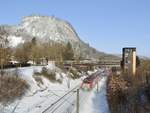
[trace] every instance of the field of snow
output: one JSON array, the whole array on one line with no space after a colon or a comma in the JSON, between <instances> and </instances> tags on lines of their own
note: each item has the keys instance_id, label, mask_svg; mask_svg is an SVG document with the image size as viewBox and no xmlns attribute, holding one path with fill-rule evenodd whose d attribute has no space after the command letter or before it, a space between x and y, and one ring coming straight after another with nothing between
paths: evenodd
<instances>
[{"instance_id":1,"label":"field of snow","mask_svg":"<svg viewBox=\"0 0 150 113\"><path fill-rule=\"evenodd\" d=\"M59 77L59 75L61 76L63 80L62 84L58 83L52 83L48 80L46 78L42 77L43 84L38 84L33 77L34 71L39 72L42 70L42 66L31 66L33 67L29 67L19 68L17 70L18 72L20 77L25 80L26 80L29 85L30 85L30 89L27 92L23 98L17 100L13 103L6 106L4 106L0 105L0 113L40 113L45 109L52 103L56 101L58 99L64 94L68 91L68 86L67 82L70 81L71 86L69 87L71 88L80 83L81 82L80 78L79 80L69 80L64 73L57 73L56 76ZM15 73L16 69L10 69L5 71L7 71L8 72L6 73L13 72ZM50 69L56 68L52 65L48 65L47 68L52 68Z\"/></svg>"},{"instance_id":2,"label":"field of snow","mask_svg":"<svg viewBox=\"0 0 150 113\"><path fill-rule=\"evenodd\" d=\"M0 104L0 113L75 113L76 109L76 92L73 91L62 99L56 104L53 104L58 100L64 95L76 86L81 84L83 78L74 80L69 79L66 74L58 72L57 74L57 78L61 77L61 79L63 79L61 84L59 83L52 83L48 80L46 78L42 77L43 84L38 84L35 80L33 76L34 72L39 72L41 71L43 66L31 66L33 67L18 68L17 70L19 74L20 77L27 81L27 82L30 86L30 88L27 92L22 98L18 98L15 102L4 106ZM84 91L80 90L80 113L109 113L108 111L108 107L106 97L106 81L107 77L102 77L102 78L99 82L99 92L97 93L95 88L91 91ZM51 64L46 67L52 69L57 68L53 65ZM16 71L15 69L10 69L6 72L11 72ZM68 88L68 84L70 81L70 88ZM44 111L48 108L50 108L46 111ZM89 72L90 74L93 72Z\"/></svg>"}]
</instances>

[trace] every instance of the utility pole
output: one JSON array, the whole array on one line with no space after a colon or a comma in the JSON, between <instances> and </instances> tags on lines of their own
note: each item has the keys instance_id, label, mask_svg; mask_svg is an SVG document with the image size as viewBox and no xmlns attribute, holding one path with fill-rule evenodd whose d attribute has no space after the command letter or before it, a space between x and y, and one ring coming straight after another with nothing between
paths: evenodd
<instances>
[{"instance_id":1,"label":"utility pole","mask_svg":"<svg viewBox=\"0 0 150 113\"><path fill-rule=\"evenodd\" d=\"M68 84L68 88L69 90L71 86L69 72L70 74L70 70L71 70L73 66L72 67L73 64L71 62L71 67L69 67L69 71L67 75L68 75L68 79L67 84Z\"/></svg>"},{"instance_id":2,"label":"utility pole","mask_svg":"<svg viewBox=\"0 0 150 113\"><path fill-rule=\"evenodd\" d=\"M79 113L79 105L80 107L79 102L79 89L77 89L77 112L75 113Z\"/></svg>"},{"instance_id":3,"label":"utility pole","mask_svg":"<svg viewBox=\"0 0 150 113\"><path fill-rule=\"evenodd\" d=\"M97 94L99 90L99 81L97 81Z\"/></svg>"},{"instance_id":4,"label":"utility pole","mask_svg":"<svg viewBox=\"0 0 150 113\"><path fill-rule=\"evenodd\" d=\"M68 74L68 78L67 83L68 89L70 89L70 81L69 72Z\"/></svg>"}]
</instances>

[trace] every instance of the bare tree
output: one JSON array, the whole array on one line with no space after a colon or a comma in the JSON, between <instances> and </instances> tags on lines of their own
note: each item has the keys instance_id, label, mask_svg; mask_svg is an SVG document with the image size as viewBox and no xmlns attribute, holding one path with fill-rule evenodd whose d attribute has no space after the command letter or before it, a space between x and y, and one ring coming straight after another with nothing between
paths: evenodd
<instances>
[{"instance_id":1,"label":"bare tree","mask_svg":"<svg viewBox=\"0 0 150 113\"><path fill-rule=\"evenodd\" d=\"M31 43L29 42L25 42L24 44L20 45L17 46L14 56L15 56L16 60L23 64L25 64L29 61L31 52Z\"/></svg>"},{"instance_id":2,"label":"bare tree","mask_svg":"<svg viewBox=\"0 0 150 113\"><path fill-rule=\"evenodd\" d=\"M44 51L43 46L39 45L34 45L36 46L32 46L31 51L31 57L33 60L33 62L34 60L36 64L42 63L41 62L41 61L43 58L43 52L47 50L45 50Z\"/></svg>"},{"instance_id":3,"label":"bare tree","mask_svg":"<svg viewBox=\"0 0 150 113\"><path fill-rule=\"evenodd\" d=\"M10 51L8 38L8 34L6 30L5 30L3 26L1 26L0 29L0 61L1 73L3 69L3 67L6 63L7 64L10 58Z\"/></svg>"}]
</instances>

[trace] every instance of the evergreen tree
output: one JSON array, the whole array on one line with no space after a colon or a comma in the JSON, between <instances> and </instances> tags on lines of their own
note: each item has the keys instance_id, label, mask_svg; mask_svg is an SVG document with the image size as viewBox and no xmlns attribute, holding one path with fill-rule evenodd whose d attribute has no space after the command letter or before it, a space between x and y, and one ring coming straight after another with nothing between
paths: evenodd
<instances>
[{"instance_id":1,"label":"evergreen tree","mask_svg":"<svg viewBox=\"0 0 150 113\"><path fill-rule=\"evenodd\" d=\"M68 42L64 50L63 55L63 59L66 60L72 60L74 57L74 52L72 48L72 46L70 42Z\"/></svg>"},{"instance_id":2,"label":"evergreen tree","mask_svg":"<svg viewBox=\"0 0 150 113\"><path fill-rule=\"evenodd\" d=\"M33 37L31 41L32 45L36 45L37 44L37 40L36 37Z\"/></svg>"}]
</instances>

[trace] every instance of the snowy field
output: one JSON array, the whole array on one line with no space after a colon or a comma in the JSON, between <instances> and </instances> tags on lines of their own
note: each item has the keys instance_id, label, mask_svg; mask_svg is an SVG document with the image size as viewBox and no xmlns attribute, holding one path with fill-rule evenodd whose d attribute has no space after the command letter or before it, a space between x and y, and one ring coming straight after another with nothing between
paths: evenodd
<instances>
[{"instance_id":1,"label":"snowy field","mask_svg":"<svg viewBox=\"0 0 150 113\"><path fill-rule=\"evenodd\" d=\"M18 70L20 77L27 81L27 82L30 86L30 88L27 92L24 97L17 100L13 103L5 106L0 105L0 113L75 113L76 109L76 92L72 92L59 101L58 103L54 105L54 103L58 100L64 95L76 86L81 84L83 78L75 80L72 80L68 79L67 75L63 73L57 73L57 77L59 80L60 76L62 80L62 84L58 83L51 83L50 81L43 77L42 80L43 80L43 84L38 84L33 77L34 71L39 72L42 70L42 66L34 66L30 67L20 68ZM106 83L107 77L102 77L102 78L99 82L99 92L96 92L96 88L91 91L84 91L80 90L80 113L109 113L108 111L108 107L106 97ZM56 67L52 65L48 65L47 68L55 69L54 68ZM68 86L68 82L69 80L71 85L69 90ZM6 71L16 71L13 69L9 70ZM44 111L48 108L50 108L46 111Z\"/></svg>"},{"instance_id":2,"label":"snowy field","mask_svg":"<svg viewBox=\"0 0 150 113\"><path fill-rule=\"evenodd\" d=\"M92 91L88 92L82 92L83 94L81 101L81 105L80 109L81 107L80 113L109 113L109 111L106 95L106 83L107 77L102 77L100 81L99 82L99 86L98 90L99 89L97 93L97 88L95 87ZM83 105L82 103L83 101Z\"/></svg>"}]
</instances>

